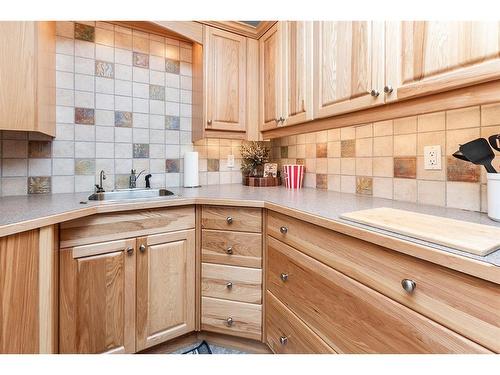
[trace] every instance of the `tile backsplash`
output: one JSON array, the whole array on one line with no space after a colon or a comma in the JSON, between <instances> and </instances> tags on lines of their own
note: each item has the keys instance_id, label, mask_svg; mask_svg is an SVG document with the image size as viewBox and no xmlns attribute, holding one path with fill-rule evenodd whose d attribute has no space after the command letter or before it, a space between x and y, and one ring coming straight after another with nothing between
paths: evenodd
<instances>
[{"instance_id":1,"label":"tile backsplash","mask_svg":"<svg viewBox=\"0 0 500 375\"><path fill-rule=\"evenodd\" d=\"M56 137L52 139L37 133L0 131L0 192L2 196L46 193L81 192L92 191L102 169L108 174L103 186L108 189L127 187L130 169L145 170L153 174L152 183L154 187L172 187L181 185L183 180L183 155L185 151L200 150L200 183L207 184L242 182L239 167L239 141L223 140L202 141L194 145L191 140L192 84L192 47L189 43L139 31L105 22L57 22L56 61ZM226 161L229 150L236 156L235 168L228 168ZM144 186L144 180L140 179L138 186Z\"/></svg>"},{"instance_id":2,"label":"tile backsplash","mask_svg":"<svg viewBox=\"0 0 500 375\"><path fill-rule=\"evenodd\" d=\"M484 168L455 159L452 155L458 148L460 144L476 138L500 133L500 103L434 113L312 133L284 137L272 141L272 158L281 165L288 163L305 164L305 186L344 192L418 203L466 209L486 212L486 176ZM440 145L442 153L442 170L424 170L423 148L428 145ZM499 170L500 163L497 159L493 164Z\"/></svg>"}]
</instances>

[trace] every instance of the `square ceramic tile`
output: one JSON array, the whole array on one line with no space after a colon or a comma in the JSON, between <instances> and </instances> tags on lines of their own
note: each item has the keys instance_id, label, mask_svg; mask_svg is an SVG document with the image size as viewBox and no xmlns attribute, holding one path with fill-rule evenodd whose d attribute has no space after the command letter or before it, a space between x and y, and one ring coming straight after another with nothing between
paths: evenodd
<instances>
[{"instance_id":1,"label":"square ceramic tile","mask_svg":"<svg viewBox=\"0 0 500 375\"><path fill-rule=\"evenodd\" d=\"M417 116L418 132L428 132L445 130L446 124L446 112L436 112L438 113L433 113L421 115Z\"/></svg>"},{"instance_id":2,"label":"square ceramic tile","mask_svg":"<svg viewBox=\"0 0 500 375\"><path fill-rule=\"evenodd\" d=\"M418 181L418 188L417 186L418 194L418 203L439 206L446 206L446 189L445 182L437 181Z\"/></svg>"},{"instance_id":3,"label":"square ceramic tile","mask_svg":"<svg viewBox=\"0 0 500 375\"><path fill-rule=\"evenodd\" d=\"M408 117L404 118L396 119L393 121L393 125L394 135L403 134L407 134L416 133L417 131L417 118L418 117L414 116L412 117Z\"/></svg>"},{"instance_id":4,"label":"square ceramic tile","mask_svg":"<svg viewBox=\"0 0 500 375\"><path fill-rule=\"evenodd\" d=\"M367 177L359 176L357 177L356 178L356 193L358 194L371 196L373 193L373 181L372 177Z\"/></svg>"},{"instance_id":5,"label":"square ceramic tile","mask_svg":"<svg viewBox=\"0 0 500 375\"><path fill-rule=\"evenodd\" d=\"M472 128L480 126L480 110L479 106L475 106L477 107L473 107L451 110L446 112L446 129L449 130L465 128Z\"/></svg>"},{"instance_id":6,"label":"square ceramic tile","mask_svg":"<svg viewBox=\"0 0 500 375\"><path fill-rule=\"evenodd\" d=\"M481 126L483 126L500 125L500 106L499 102L494 104L486 105L481 106Z\"/></svg>"},{"instance_id":7,"label":"square ceramic tile","mask_svg":"<svg viewBox=\"0 0 500 375\"><path fill-rule=\"evenodd\" d=\"M372 195L375 197L390 199L393 199L393 179L391 178L374 177L372 182L373 184L372 191Z\"/></svg>"},{"instance_id":8,"label":"square ceramic tile","mask_svg":"<svg viewBox=\"0 0 500 375\"><path fill-rule=\"evenodd\" d=\"M458 208L467 210L478 211L480 210L480 183L455 182L446 182L446 206L451 207Z\"/></svg>"},{"instance_id":9,"label":"square ceramic tile","mask_svg":"<svg viewBox=\"0 0 500 375\"><path fill-rule=\"evenodd\" d=\"M407 179L393 178L393 196L394 200L412 202L417 202L417 181L414 179Z\"/></svg>"},{"instance_id":10,"label":"square ceramic tile","mask_svg":"<svg viewBox=\"0 0 500 375\"><path fill-rule=\"evenodd\" d=\"M394 144L394 156L416 156L417 148L417 134L408 134L404 135L395 135L393 140Z\"/></svg>"}]
</instances>

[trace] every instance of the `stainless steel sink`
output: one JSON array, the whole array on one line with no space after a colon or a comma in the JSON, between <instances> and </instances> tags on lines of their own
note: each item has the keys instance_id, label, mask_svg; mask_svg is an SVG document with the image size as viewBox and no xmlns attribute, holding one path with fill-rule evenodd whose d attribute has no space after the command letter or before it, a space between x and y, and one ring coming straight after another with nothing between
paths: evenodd
<instances>
[{"instance_id":1,"label":"stainless steel sink","mask_svg":"<svg viewBox=\"0 0 500 375\"><path fill-rule=\"evenodd\" d=\"M177 197L174 193L168 190L164 189L121 189L116 191L94 193L88 197L88 200L99 201L114 201L121 200L140 199L162 197L168 196L171 197Z\"/></svg>"}]
</instances>

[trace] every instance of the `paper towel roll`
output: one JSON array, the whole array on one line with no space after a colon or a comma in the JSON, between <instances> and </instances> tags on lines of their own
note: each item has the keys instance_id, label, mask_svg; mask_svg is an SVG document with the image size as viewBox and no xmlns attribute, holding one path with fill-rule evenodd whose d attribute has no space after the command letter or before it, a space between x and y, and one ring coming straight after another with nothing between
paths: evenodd
<instances>
[{"instance_id":1,"label":"paper towel roll","mask_svg":"<svg viewBox=\"0 0 500 375\"><path fill-rule=\"evenodd\" d=\"M196 187L200 186L199 183L198 157L198 152L185 152L184 157L184 187Z\"/></svg>"}]
</instances>

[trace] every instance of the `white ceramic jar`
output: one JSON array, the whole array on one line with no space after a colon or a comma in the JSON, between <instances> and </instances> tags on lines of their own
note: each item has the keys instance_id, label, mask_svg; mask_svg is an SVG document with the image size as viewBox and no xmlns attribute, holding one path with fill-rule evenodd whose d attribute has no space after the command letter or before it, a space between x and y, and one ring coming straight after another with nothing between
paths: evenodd
<instances>
[{"instance_id":1,"label":"white ceramic jar","mask_svg":"<svg viewBox=\"0 0 500 375\"><path fill-rule=\"evenodd\" d=\"M489 218L496 221L500 221L500 173L487 173L487 186L488 214Z\"/></svg>"}]
</instances>

